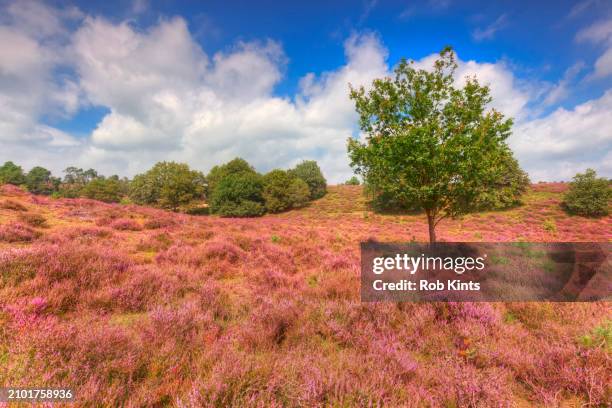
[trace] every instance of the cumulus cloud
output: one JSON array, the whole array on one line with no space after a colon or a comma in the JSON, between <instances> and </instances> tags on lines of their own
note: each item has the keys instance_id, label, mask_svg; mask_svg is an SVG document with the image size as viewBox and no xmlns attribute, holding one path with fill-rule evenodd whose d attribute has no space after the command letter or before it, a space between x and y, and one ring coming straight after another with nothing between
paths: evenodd
<instances>
[{"instance_id":1,"label":"cumulus cloud","mask_svg":"<svg viewBox=\"0 0 612 408\"><path fill-rule=\"evenodd\" d=\"M570 110L559 108L551 114L542 118L530 121L517 126L509 142L521 162L529 171L534 180L566 180L588 167L594 168L604 175L610 176L612 172L612 131L610 125L610 118L612 110L612 90L608 90L602 97L579 105Z\"/></svg>"},{"instance_id":2,"label":"cumulus cloud","mask_svg":"<svg viewBox=\"0 0 612 408\"><path fill-rule=\"evenodd\" d=\"M354 35L345 42L346 65L334 71L319 75L309 74L300 82L300 91L291 99L274 96L274 87L282 78L287 59L279 43L271 40L238 44L230 50L209 56L193 40L183 19L177 18L162 21L145 31L138 31L127 22L114 24L101 18L87 18L74 36L73 52L81 87L90 103L107 107L110 111L97 125L82 156L83 161L99 163L103 171L106 165L128 175L144 170L160 159L184 160L196 167L205 170L220 162L241 155L263 171L276 167L288 167L303 159L316 158L333 181L338 181L350 175L345 149L346 140L353 132L356 117L348 95L348 83L365 84L386 73L386 51L374 35Z\"/></svg>"},{"instance_id":3,"label":"cumulus cloud","mask_svg":"<svg viewBox=\"0 0 612 408\"><path fill-rule=\"evenodd\" d=\"M112 22L101 17L84 16L76 9L57 10L38 3L27 3L31 14L15 8L0 19L0 136L3 142L0 160L14 160L28 167L42 165L58 172L70 165L96 168L104 174L132 175L148 168L160 160L186 161L194 167L205 171L215 165L241 155L261 171L292 166L304 159L316 159L331 182L343 181L351 175L346 152L346 139L357 134L357 117L348 95L348 84L367 85L375 78L389 75L387 52L379 37L370 33L353 35L344 42L345 63L332 71L305 74L292 97L278 97L273 90L282 81L288 60L280 43L273 40L242 42L210 56L200 47L182 18L163 18L147 28L140 28L129 22ZM534 120L528 104L537 96L538 91L517 78L508 64L458 60L457 80L461 83L468 74L491 86L495 108L518 120L512 141L520 160L536 180L567 177L587 164L610 173L609 128L603 119L612 109L610 94L570 110L558 110L548 116ZM84 106L100 106L109 110L90 134L78 138L45 124L44 118L51 116L69 117ZM436 56L432 55L416 62L417 66L430 68ZM598 155L589 154L589 149L598 150ZM58 69L69 73L57 75Z\"/></svg>"}]
</instances>

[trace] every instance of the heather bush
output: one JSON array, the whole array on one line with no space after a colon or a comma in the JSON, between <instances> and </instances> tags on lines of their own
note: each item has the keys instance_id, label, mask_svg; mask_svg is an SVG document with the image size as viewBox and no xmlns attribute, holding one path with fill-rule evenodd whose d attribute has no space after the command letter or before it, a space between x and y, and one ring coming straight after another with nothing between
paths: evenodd
<instances>
[{"instance_id":1,"label":"heather bush","mask_svg":"<svg viewBox=\"0 0 612 408\"><path fill-rule=\"evenodd\" d=\"M310 192L310 199L313 200L323 197L327 191L327 183L316 161L311 161L305 160L293 169L289 171L289 173L303 180L308 185Z\"/></svg>"},{"instance_id":2,"label":"heather bush","mask_svg":"<svg viewBox=\"0 0 612 408\"><path fill-rule=\"evenodd\" d=\"M170 218L161 218L157 217L159 218L152 218L145 221L144 225L143 225L145 229L156 229L172 227L172 226L176 225L176 221Z\"/></svg>"},{"instance_id":3,"label":"heather bush","mask_svg":"<svg viewBox=\"0 0 612 408\"><path fill-rule=\"evenodd\" d=\"M135 220L131 219L120 218L115 220L110 223L110 227L116 230L125 231L138 231L142 230L142 226Z\"/></svg>"},{"instance_id":4,"label":"heather bush","mask_svg":"<svg viewBox=\"0 0 612 408\"><path fill-rule=\"evenodd\" d=\"M573 179L567 192L564 196L563 205L569 213L589 217L606 216L609 212L610 201L612 198L612 188L609 180L602 178L598 178L596 172L591 169L587 169L585 173L579 173Z\"/></svg>"},{"instance_id":5,"label":"heather bush","mask_svg":"<svg viewBox=\"0 0 612 408\"><path fill-rule=\"evenodd\" d=\"M25 206L17 201L11 200L5 200L0 203L0 208L16 211L24 211L24 212L28 210Z\"/></svg>"},{"instance_id":6,"label":"heather bush","mask_svg":"<svg viewBox=\"0 0 612 408\"><path fill-rule=\"evenodd\" d=\"M263 194L263 181L261 176L257 173L243 172L241 173L231 174L221 179L211 194L210 207L212 212L227 217L244 217L259 216L263 215L265 211Z\"/></svg>"},{"instance_id":7,"label":"heather bush","mask_svg":"<svg viewBox=\"0 0 612 408\"><path fill-rule=\"evenodd\" d=\"M30 242L41 236L41 234L30 227L18 222L11 222L6 224L0 225L0 241L12 243L17 242Z\"/></svg>"},{"instance_id":8,"label":"heather bush","mask_svg":"<svg viewBox=\"0 0 612 408\"><path fill-rule=\"evenodd\" d=\"M19 215L18 219L22 222L32 227L47 227L47 221L45 217L39 214L38 214L23 213Z\"/></svg>"}]
</instances>

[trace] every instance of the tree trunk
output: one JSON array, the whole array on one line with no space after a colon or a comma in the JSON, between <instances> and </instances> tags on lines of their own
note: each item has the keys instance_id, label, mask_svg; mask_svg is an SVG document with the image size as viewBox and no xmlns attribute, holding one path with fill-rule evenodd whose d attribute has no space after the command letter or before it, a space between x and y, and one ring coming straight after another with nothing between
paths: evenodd
<instances>
[{"instance_id":1,"label":"tree trunk","mask_svg":"<svg viewBox=\"0 0 612 408\"><path fill-rule=\"evenodd\" d=\"M429 238L430 244L434 244L436 242L435 227L435 219L433 215L429 212L427 212L427 217L429 229Z\"/></svg>"}]
</instances>

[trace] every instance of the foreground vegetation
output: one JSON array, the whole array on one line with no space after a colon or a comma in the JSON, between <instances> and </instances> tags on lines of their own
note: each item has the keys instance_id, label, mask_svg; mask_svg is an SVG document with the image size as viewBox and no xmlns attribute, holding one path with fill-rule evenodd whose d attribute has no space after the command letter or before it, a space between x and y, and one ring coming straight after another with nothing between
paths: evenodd
<instances>
[{"instance_id":1,"label":"foreground vegetation","mask_svg":"<svg viewBox=\"0 0 612 408\"><path fill-rule=\"evenodd\" d=\"M12 186L0 189L0 383L74 387L78 404L88 406L368 406L372 405L405 406L605 406L610 400L612 310L608 302L563 304L559 303L365 304L359 300L359 242L372 238L383 241L428 240L428 227L423 215L379 215L368 210L360 186L332 186L324 197L300 209L260 218L234 219L192 216L133 205L108 204L86 199L56 199L28 194ZM612 217L589 219L568 216L560 207L567 184L534 184L523 198L526 205L509 210L472 214L458 220L444 220L438 227L439 237L449 241L610 241Z\"/></svg>"}]
</instances>

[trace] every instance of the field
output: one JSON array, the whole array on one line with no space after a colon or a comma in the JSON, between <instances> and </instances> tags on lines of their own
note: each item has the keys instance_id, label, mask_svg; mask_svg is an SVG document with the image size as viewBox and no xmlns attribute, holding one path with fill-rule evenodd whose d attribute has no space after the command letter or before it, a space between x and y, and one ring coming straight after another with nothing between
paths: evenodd
<instances>
[{"instance_id":1,"label":"field","mask_svg":"<svg viewBox=\"0 0 612 408\"><path fill-rule=\"evenodd\" d=\"M190 216L130 205L112 205L84 199L55 199L33 196L6 185L0 193L0 385L73 387L79 406L397 406L604 406L612 401L612 308L609 303L463 303L457 304L361 303L359 297L359 242L364 240L393 241L427 241L427 224L423 215L382 215L369 212L359 186L332 186L326 196L303 209L256 219L225 219L212 216ZM440 223L438 237L447 241L611 241L612 217L593 219L566 216L559 205L565 184L538 184L531 187L523 206L507 211L476 214Z\"/></svg>"}]
</instances>

